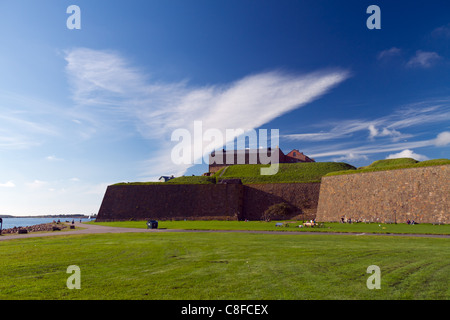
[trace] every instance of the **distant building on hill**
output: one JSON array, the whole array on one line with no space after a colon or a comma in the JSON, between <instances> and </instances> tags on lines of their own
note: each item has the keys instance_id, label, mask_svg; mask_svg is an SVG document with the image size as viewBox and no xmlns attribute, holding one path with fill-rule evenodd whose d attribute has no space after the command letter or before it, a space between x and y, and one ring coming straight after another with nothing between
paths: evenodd
<instances>
[{"instance_id":1,"label":"distant building on hill","mask_svg":"<svg viewBox=\"0 0 450 320\"><path fill-rule=\"evenodd\" d=\"M160 182L166 182L172 179L174 179L174 178L173 174L172 176L162 176L157 180Z\"/></svg>"},{"instance_id":2,"label":"distant building on hill","mask_svg":"<svg viewBox=\"0 0 450 320\"><path fill-rule=\"evenodd\" d=\"M306 162L315 162L315 160L303 154L303 153L296 149L294 149L291 151L286 155L284 155L284 161L282 162L280 160L280 163L289 163Z\"/></svg>"},{"instance_id":3,"label":"distant building on hill","mask_svg":"<svg viewBox=\"0 0 450 320\"><path fill-rule=\"evenodd\" d=\"M265 149L256 149L234 150L228 151L223 149L219 151L213 151L209 157L209 172L214 173L227 166L239 164L268 164L268 160L272 160L272 163L287 163L310 162L315 162L315 160L305 155L297 149L292 150L288 154L284 154L281 149L278 147L272 150L271 148Z\"/></svg>"}]
</instances>

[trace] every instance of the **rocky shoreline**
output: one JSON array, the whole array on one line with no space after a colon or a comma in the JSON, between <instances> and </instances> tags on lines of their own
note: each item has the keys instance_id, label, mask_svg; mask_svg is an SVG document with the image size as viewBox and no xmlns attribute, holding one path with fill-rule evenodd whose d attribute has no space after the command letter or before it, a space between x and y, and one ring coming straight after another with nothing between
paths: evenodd
<instances>
[{"instance_id":1,"label":"rocky shoreline","mask_svg":"<svg viewBox=\"0 0 450 320\"><path fill-rule=\"evenodd\" d=\"M65 224L61 223L47 223L43 224L40 224L31 226L23 227L15 227L1 230L1 234L16 234L23 233L38 232L59 231L69 227Z\"/></svg>"}]
</instances>

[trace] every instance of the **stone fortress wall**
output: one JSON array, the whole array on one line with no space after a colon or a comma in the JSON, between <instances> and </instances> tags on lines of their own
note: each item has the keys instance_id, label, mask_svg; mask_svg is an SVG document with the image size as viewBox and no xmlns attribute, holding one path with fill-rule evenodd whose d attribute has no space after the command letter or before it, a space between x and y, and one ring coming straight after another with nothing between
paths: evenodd
<instances>
[{"instance_id":1,"label":"stone fortress wall","mask_svg":"<svg viewBox=\"0 0 450 320\"><path fill-rule=\"evenodd\" d=\"M208 184L186 185L170 184L164 185L162 182L161 185L116 185L108 186L96 220L103 221L148 220L148 219L163 220L180 220L184 219L201 220L236 220L240 213L241 207L242 190L241 185L233 184Z\"/></svg>"},{"instance_id":2,"label":"stone fortress wall","mask_svg":"<svg viewBox=\"0 0 450 320\"><path fill-rule=\"evenodd\" d=\"M272 205L284 202L288 203L294 208L293 215L300 218L313 219L316 213L320 187L320 183L292 183L288 184L261 184L253 185L231 184L204 184L180 185L176 184L156 185L114 185L107 188L100 210L97 217L97 221L105 221L144 220L150 219L163 220L180 220L184 219L199 220L260 220L264 211Z\"/></svg>"},{"instance_id":3,"label":"stone fortress wall","mask_svg":"<svg viewBox=\"0 0 450 320\"><path fill-rule=\"evenodd\" d=\"M371 222L404 223L409 219L419 223L450 223L450 165L423 167L373 172L322 177L321 188L316 219L320 221L339 221L342 217L354 220L360 219Z\"/></svg>"},{"instance_id":4,"label":"stone fortress wall","mask_svg":"<svg viewBox=\"0 0 450 320\"><path fill-rule=\"evenodd\" d=\"M323 221L339 221L342 217L371 222L404 223L407 219L422 223L450 223L450 165L434 166L322 177L322 183L291 183L242 185L234 183L230 184L179 185L175 184L147 185L114 185L107 188L97 219L99 221L146 220L150 219L163 220L180 220L184 219L199 220L260 220L265 211L272 205L284 202L289 204L295 209L290 218Z\"/></svg>"}]
</instances>

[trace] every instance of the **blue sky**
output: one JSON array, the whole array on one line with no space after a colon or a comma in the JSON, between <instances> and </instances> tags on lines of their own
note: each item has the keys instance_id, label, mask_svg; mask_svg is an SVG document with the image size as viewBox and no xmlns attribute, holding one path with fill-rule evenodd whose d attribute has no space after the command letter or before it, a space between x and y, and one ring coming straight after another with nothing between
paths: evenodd
<instances>
[{"instance_id":1,"label":"blue sky","mask_svg":"<svg viewBox=\"0 0 450 320\"><path fill-rule=\"evenodd\" d=\"M367 165L375 160L406 156L420 160L450 157L450 4L446 1L319 1L220 0L108 1L61 0L21 1L3 0L0 4L0 166L0 214L24 215L98 212L107 185L123 181L149 181L164 175L200 174L207 171L207 165L174 165L169 156L176 142L171 141L171 134L178 128L192 129L194 121L202 121L204 129L279 129L279 144L284 152L297 148L318 161L343 161L356 166ZM381 8L381 30L368 30L366 8L374 3ZM66 8L77 4L81 10L81 30L68 30Z\"/></svg>"}]
</instances>

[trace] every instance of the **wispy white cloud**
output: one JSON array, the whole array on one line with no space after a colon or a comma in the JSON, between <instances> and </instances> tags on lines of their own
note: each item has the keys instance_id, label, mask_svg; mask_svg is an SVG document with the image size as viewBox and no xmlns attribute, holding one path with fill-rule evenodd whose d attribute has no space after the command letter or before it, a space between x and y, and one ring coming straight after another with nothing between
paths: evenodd
<instances>
[{"instance_id":1,"label":"wispy white cloud","mask_svg":"<svg viewBox=\"0 0 450 320\"><path fill-rule=\"evenodd\" d=\"M375 125L378 125L382 123L382 120L374 120L372 121L356 119L354 120L330 121L326 121L319 126L326 127L332 127L328 132L309 133L291 134L286 134L281 137L285 138L289 140L306 141L320 141L333 140L347 138L351 137L354 133L368 130Z\"/></svg>"},{"instance_id":2,"label":"wispy white cloud","mask_svg":"<svg viewBox=\"0 0 450 320\"><path fill-rule=\"evenodd\" d=\"M414 151L407 149L395 154L391 154L386 157L386 159L408 158L412 158L416 160L421 161L427 160L429 159L427 156L415 153Z\"/></svg>"},{"instance_id":3,"label":"wispy white cloud","mask_svg":"<svg viewBox=\"0 0 450 320\"><path fill-rule=\"evenodd\" d=\"M35 189L39 189L48 185L48 183L47 181L35 180L34 181L25 183L25 184L28 188Z\"/></svg>"},{"instance_id":4,"label":"wispy white cloud","mask_svg":"<svg viewBox=\"0 0 450 320\"><path fill-rule=\"evenodd\" d=\"M254 129L290 111L305 105L319 98L331 89L349 77L349 73L344 70L328 70L298 75L275 71L249 75L232 83L203 86L193 86L184 81L177 83L164 83L154 80L129 64L127 60L115 52L81 48L71 50L66 53L67 73L73 88L73 98L82 108L86 116L78 121L102 122L111 120L116 123L126 121L133 123L142 136L156 143L157 147L150 160L146 163L148 175L155 176L163 174L182 174L187 167L177 167L171 162L170 153L173 144L170 140L171 134L175 129L184 128L192 132L194 120L202 121L204 131L213 128L225 133L225 129ZM102 110L108 110L109 119L103 118ZM216 147L222 147L221 142Z\"/></svg>"},{"instance_id":5,"label":"wispy white cloud","mask_svg":"<svg viewBox=\"0 0 450 320\"><path fill-rule=\"evenodd\" d=\"M334 158L331 160L336 162L345 161L349 161L349 162L361 160L368 160L368 156L363 154L360 154L350 153L340 157Z\"/></svg>"},{"instance_id":6,"label":"wispy white cloud","mask_svg":"<svg viewBox=\"0 0 450 320\"><path fill-rule=\"evenodd\" d=\"M449 144L450 144L450 132L446 131L441 133L437 136L437 137L435 141L435 145L440 147L441 146L445 146Z\"/></svg>"},{"instance_id":7,"label":"wispy white cloud","mask_svg":"<svg viewBox=\"0 0 450 320\"><path fill-rule=\"evenodd\" d=\"M8 130L1 130L0 128L0 148L5 149L25 149L30 147L39 145L39 143L28 136L23 134L20 134L16 132L12 132Z\"/></svg>"},{"instance_id":8,"label":"wispy white cloud","mask_svg":"<svg viewBox=\"0 0 450 320\"><path fill-rule=\"evenodd\" d=\"M326 132L311 133L291 134L286 134L282 136L288 140L307 141L321 141L334 140L352 137L353 134L360 132L368 131L369 135L368 136L370 140L374 140L376 138L391 138L392 141L397 141L401 139L405 139L411 137L411 135L402 133L394 129L389 128L388 120L384 119L366 120L344 120L339 123L333 122L325 124L332 127L330 131ZM380 130L376 127L380 127ZM379 126L386 125L383 127Z\"/></svg>"},{"instance_id":9,"label":"wispy white cloud","mask_svg":"<svg viewBox=\"0 0 450 320\"><path fill-rule=\"evenodd\" d=\"M0 183L0 187L8 188L12 188L16 186L13 181L9 181L5 183Z\"/></svg>"},{"instance_id":10,"label":"wispy white cloud","mask_svg":"<svg viewBox=\"0 0 450 320\"><path fill-rule=\"evenodd\" d=\"M28 149L41 145L48 139L52 139L60 136L62 131L59 125L61 117L64 112L61 108L47 102L38 99L0 90L0 149Z\"/></svg>"},{"instance_id":11,"label":"wispy white cloud","mask_svg":"<svg viewBox=\"0 0 450 320\"><path fill-rule=\"evenodd\" d=\"M359 139L359 141L373 142L382 139L388 139L389 142L397 142L414 137L412 134L401 132L400 129L406 129L411 127L420 126L449 121L450 119L450 101L445 99L436 101L425 101L403 106L393 113L386 116L374 119L359 119L335 121L325 121L317 125L318 127L331 128L327 131L286 134L281 136L285 139L299 141L329 141L350 138L356 134L368 133L367 137L369 141ZM438 141L445 141L446 135L445 135Z\"/></svg>"},{"instance_id":12,"label":"wispy white cloud","mask_svg":"<svg viewBox=\"0 0 450 320\"><path fill-rule=\"evenodd\" d=\"M439 133L436 138L432 139L406 142L386 143L380 143L366 144L362 146L358 146L352 147L350 143L335 145L325 145L313 148L310 149L311 157L315 158L328 157L334 157L332 161L357 160L365 159L366 156L370 154L379 154L383 153L401 151L395 154L389 154L393 157L399 155L398 157L405 157L413 154L411 150L426 147L441 147L450 144L450 132L444 131L446 132ZM415 153L411 157L420 161L429 159L427 156Z\"/></svg>"},{"instance_id":13,"label":"wispy white cloud","mask_svg":"<svg viewBox=\"0 0 450 320\"><path fill-rule=\"evenodd\" d=\"M421 148L424 147L435 146L435 139L426 140L409 142L403 142L384 144L377 143L375 144L368 144L361 146L352 147L347 145L347 147L343 146L337 146L334 148L329 145L313 148L310 149L311 157L316 158L324 157L347 156L351 154L356 155L363 155L376 154L399 151L400 150Z\"/></svg>"},{"instance_id":14,"label":"wispy white cloud","mask_svg":"<svg viewBox=\"0 0 450 320\"><path fill-rule=\"evenodd\" d=\"M26 115L22 114L19 116L6 115L0 115L0 121L3 121L12 125L16 128L20 128L21 130L37 134L55 135L56 131L52 129L49 125L43 123L39 123L35 121L30 121L25 119Z\"/></svg>"},{"instance_id":15,"label":"wispy white cloud","mask_svg":"<svg viewBox=\"0 0 450 320\"><path fill-rule=\"evenodd\" d=\"M440 55L435 52L430 52L418 50L414 56L407 62L406 66L414 68L415 67L424 68L428 68L432 66L441 59L442 59Z\"/></svg>"},{"instance_id":16,"label":"wispy white cloud","mask_svg":"<svg viewBox=\"0 0 450 320\"><path fill-rule=\"evenodd\" d=\"M408 68L430 68L438 62L443 59L437 52L429 51L417 50L412 57L406 58L403 50L397 47L392 47L392 48L384 50L378 53L377 60L381 62L389 62L396 61L401 65ZM432 34L436 36L443 36L447 37L447 34L450 34L450 30L447 26L443 26L434 30Z\"/></svg>"},{"instance_id":17,"label":"wispy white cloud","mask_svg":"<svg viewBox=\"0 0 450 320\"><path fill-rule=\"evenodd\" d=\"M386 59L394 57L401 55L402 51L401 49L396 47L392 47L392 48L381 51L377 56L378 61L379 60Z\"/></svg>"},{"instance_id":18,"label":"wispy white cloud","mask_svg":"<svg viewBox=\"0 0 450 320\"><path fill-rule=\"evenodd\" d=\"M380 130L375 127L375 126L371 124L368 128L369 132L369 138L372 139L379 137L391 137L394 141L398 141L398 140L403 138L410 137L410 135L405 135L394 129L389 129L385 127Z\"/></svg>"},{"instance_id":19,"label":"wispy white cloud","mask_svg":"<svg viewBox=\"0 0 450 320\"><path fill-rule=\"evenodd\" d=\"M307 141L323 141L336 139L341 138L345 135L341 133L331 132L321 132L317 133L310 133L290 134L286 134L282 137L288 140Z\"/></svg>"},{"instance_id":20,"label":"wispy white cloud","mask_svg":"<svg viewBox=\"0 0 450 320\"><path fill-rule=\"evenodd\" d=\"M441 26L433 30L431 34L433 35L431 36L437 37L450 38L450 22L449 24Z\"/></svg>"},{"instance_id":21,"label":"wispy white cloud","mask_svg":"<svg viewBox=\"0 0 450 320\"><path fill-rule=\"evenodd\" d=\"M51 161L63 161L63 159L61 158L59 158L53 155L50 155L46 157L46 160Z\"/></svg>"}]
</instances>

